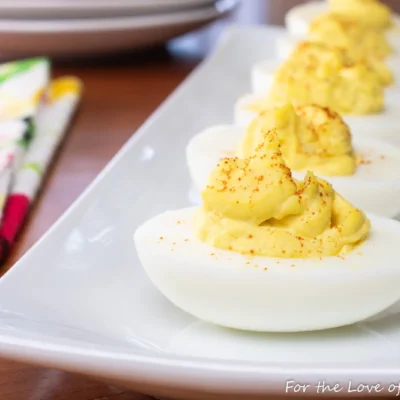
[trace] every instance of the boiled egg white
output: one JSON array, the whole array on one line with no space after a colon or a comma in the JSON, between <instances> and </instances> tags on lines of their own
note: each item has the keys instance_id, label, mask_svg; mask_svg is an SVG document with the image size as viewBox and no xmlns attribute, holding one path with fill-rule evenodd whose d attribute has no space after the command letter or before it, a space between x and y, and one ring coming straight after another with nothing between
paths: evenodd
<instances>
[{"instance_id":1,"label":"boiled egg white","mask_svg":"<svg viewBox=\"0 0 400 400\"><path fill-rule=\"evenodd\" d=\"M327 1L311 1L310 2L296 6L289 10L285 17L285 25L290 35L302 40L306 38L308 33L311 22L317 17L329 11ZM400 53L400 16L396 14L394 16L394 27L387 31L387 40L395 51L396 52Z\"/></svg>"},{"instance_id":2,"label":"boiled egg white","mask_svg":"<svg viewBox=\"0 0 400 400\"><path fill-rule=\"evenodd\" d=\"M360 157L361 161L354 175L348 176L321 177L331 183L336 191L357 207L365 211L388 217L394 217L400 214L400 148L378 140L353 138L353 145L356 155ZM222 157L233 157L246 131L241 127L229 125L221 125L207 129L190 140L186 150L187 161L191 177L196 188L199 192L205 187L208 177ZM293 178L304 179L305 172L292 171Z\"/></svg>"},{"instance_id":3,"label":"boiled egg white","mask_svg":"<svg viewBox=\"0 0 400 400\"><path fill-rule=\"evenodd\" d=\"M342 115L343 120L347 123L354 137L365 138L372 138L387 141L400 147L400 127L398 121L400 113L400 91L391 91L387 90L385 93L385 107L382 113L363 115ZM258 115L258 111L252 110L252 105L256 104L262 107L268 108L269 106L265 101L265 92L260 94L261 90L256 87L265 89L273 74L266 71L272 70L272 64L266 62L254 68L252 76L252 85L256 93L244 95L235 103L234 110L234 122L239 126L245 127Z\"/></svg>"},{"instance_id":4,"label":"boiled egg white","mask_svg":"<svg viewBox=\"0 0 400 400\"><path fill-rule=\"evenodd\" d=\"M369 237L352 252L344 256L302 259L273 258L256 256L251 258L233 251L217 249L200 241L196 236L191 222L194 209L188 208L166 212L151 219L138 228L134 235L134 240L140 261L153 284L177 307L202 320L227 327L253 331L288 332L317 330L347 325L366 319L388 308L400 299L400 264L398 253L400 234L400 222L368 214L372 227Z\"/></svg>"}]
</instances>

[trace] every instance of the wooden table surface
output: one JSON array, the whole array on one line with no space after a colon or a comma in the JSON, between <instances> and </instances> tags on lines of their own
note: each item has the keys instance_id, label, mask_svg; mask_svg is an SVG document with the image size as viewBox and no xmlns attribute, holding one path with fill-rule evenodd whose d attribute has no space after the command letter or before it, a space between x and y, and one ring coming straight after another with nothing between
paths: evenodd
<instances>
[{"instance_id":1,"label":"wooden table surface","mask_svg":"<svg viewBox=\"0 0 400 400\"><path fill-rule=\"evenodd\" d=\"M223 29L233 21L244 23L282 23L285 12L292 6L301 2L301 0L245 0L240 8L224 21L219 21L196 33L190 47L176 46L171 50L164 47L148 51L99 59L57 62L54 69L55 75L74 74L83 80L85 88L82 104L67 137L55 159L40 196L33 209L8 262L1 272L5 272L24 254L72 203L127 140L159 105L185 78L208 52ZM86 400L103 399L130 400L149 399L148 397L98 383L86 378L54 370L37 368L0 359L0 400ZM392 0L391 4L400 8L399 0Z\"/></svg>"}]
</instances>

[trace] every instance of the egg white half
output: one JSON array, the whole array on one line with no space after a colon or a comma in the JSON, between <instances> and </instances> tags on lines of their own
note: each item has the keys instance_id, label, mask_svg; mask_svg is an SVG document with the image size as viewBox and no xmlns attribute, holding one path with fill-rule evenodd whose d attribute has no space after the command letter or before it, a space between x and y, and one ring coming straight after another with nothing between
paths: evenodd
<instances>
[{"instance_id":1,"label":"egg white half","mask_svg":"<svg viewBox=\"0 0 400 400\"><path fill-rule=\"evenodd\" d=\"M357 207L365 211L388 217L394 217L400 214L400 148L378 140L354 138L353 143L356 154L362 156L364 163L358 166L355 174L350 176L321 177L331 183L337 192ZM226 125L220 125L208 129L192 138L187 147L186 152L187 161L191 177L196 188L200 191L204 189L209 175L221 158L233 156L244 134L244 129L236 126ZM301 179L305 176L305 172L292 171L294 178Z\"/></svg>"},{"instance_id":2,"label":"egg white half","mask_svg":"<svg viewBox=\"0 0 400 400\"><path fill-rule=\"evenodd\" d=\"M347 123L354 137L379 139L384 140L400 147L400 126L398 122L400 113L400 91L390 90L385 91L385 108L383 112L374 114L364 115L342 115L343 120ZM263 101L264 94L255 93L242 96L235 104L234 109L234 122L239 126L246 127L258 114L248 109L250 104ZM270 78L267 76L264 82L266 83ZM261 74L260 72L257 79L261 79ZM254 74L252 83L254 84Z\"/></svg>"},{"instance_id":3,"label":"egg white half","mask_svg":"<svg viewBox=\"0 0 400 400\"><path fill-rule=\"evenodd\" d=\"M310 1L310 2L296 6L289 10L285 17L285 25L290 35L298 38L301 40L306 38L308 33L311 22L317 17L327 12L328 12L328 5L326 1ZM395 26L387 31L387 36L388 41L396 53L400 53L400 16L395 13L394 18Z\"/></svg>"},{"instance_id":4,"label":"egg white half","mask_svg":"<svg viewBox=\"0 0 400 400\"><path fill-rule=\"evenodd\" d=\"M139 258L147 274L156 287L176 306L202 320L228 327L253 331L288 332L317 330L347 325L366 319L388 308L400 298L400 264L398 253L400 234L400 222L369 214L372 226L369 238L351 253L342 257L327 257L320 259L286 259L262 257L258 256L251 258L232 251L216 249L199 241L195 235L191 222L194 209L188 208L160 214L145 223L135 232L134 240Z\"/></svg>"}]
</instances>

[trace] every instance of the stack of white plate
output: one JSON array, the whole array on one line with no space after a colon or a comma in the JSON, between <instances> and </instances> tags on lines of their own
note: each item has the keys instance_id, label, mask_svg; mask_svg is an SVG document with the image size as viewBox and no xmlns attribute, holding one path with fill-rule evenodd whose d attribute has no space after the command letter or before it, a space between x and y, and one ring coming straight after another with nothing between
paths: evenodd
<instances>
[{"instance_id":1,"label":"stack of white plate","mask_svg":"<svg viewBox=\"0 0 400 400\"><path fill-rule=\"evenodd\" d=\"M46 55L64 55L95 54L125 50L157 44L199 27L224 15L235 7L238 0L71 0L0 0L0 53L9 56Z\"/></svg>"}]
</instances>

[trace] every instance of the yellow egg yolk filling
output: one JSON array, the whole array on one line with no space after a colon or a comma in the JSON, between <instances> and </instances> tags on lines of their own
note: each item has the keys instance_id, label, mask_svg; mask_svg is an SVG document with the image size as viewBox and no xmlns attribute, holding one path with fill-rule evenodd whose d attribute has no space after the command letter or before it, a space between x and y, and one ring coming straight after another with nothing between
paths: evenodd
<instances>
[{"instance_id":1,"label":"yellow egg yolk filling","mask_svg":"<svg viewBox=\"0 0 400 400\"><path fill-rule=\"evenodd\" d=\"M290 103L280 107L276 107L265 111L252 121L246 130L244 137L237 149L238 158L249 158L255 150L265 139L265 133L275 129L278 135L281 153L286 164L291 170L300 171L312 170L314 173L326 176L341 176L355 174L357 164L352 145L350 132L348 127L337 113L325 108L313 105L293 107Z\"/></svg>"},{"instance_id":2,"label":"yellow egg yolk filling","mask_svg":"<svg viewBox=\"0 0 400 400\"><path fill-rule=\"evenodd\" d=\"M392 16L390 8L378 0L328 0L330 11L339 15L352 18L359 21L364 24L376 29L388 29L392 24Z\"/></svg>"},{"instance_id":3,"label":"yellow egg yolk filling","mask_svg":"<svg viewBox=\"0 0 400 400\"><path fill-rule=\"evenodd\" d=\"M265 140L259 144L250 157L244 158L223 158L209 176L206 188L202 193L203 206L194 214L194 228L200 240L214 247L234 251L245 254L287 258L304 258L340 255L350 251L367 237L370 227L370 222L363 212L357 209L335 192L330 184L308 172L303 181L297 182L292 178L290 170L283 160L278 139L278 133L273 130L265 133Z\"/></svg>"},{"instance_id":4,"label":"yellow egg yolk filling","mask_svg":"<svg viewBox=\"0 0 400 400\"><path fill-rule=\"evenodd\" d=\"M383 31L371 28L355 20L339 15L332 13L327 13L316 18L311 24L308 37L309 41L338 47L346 51L346 57L353 63L365 63L374 71L378 74L382 84L386 86L392 84L394 80L393 75L389 68L385 64L384 59L392 53L392 49L387 40Z\"/></svg>"},{"instance_id":5,"label":"yellow egg yolk filling","mask_svg":"<svg viewBox=\"0 0 400 400\"><path fill-rule=\"evenodd\" d=\"M268 101L274 104L282 104L291 102L297 105L314 104L324 107L328 107L340 113L360 115L376 113L382 111L384 103L384 91L379 75L364 63L353 63L347 58L344 50L317 43L307 42L301 42L291 55L276 72L268 97Z\"/></svg>"}]
</instances>

